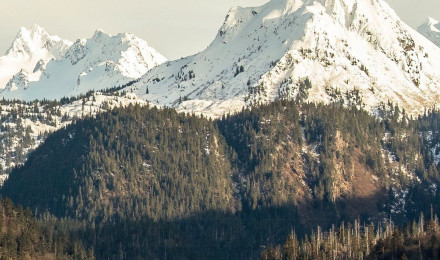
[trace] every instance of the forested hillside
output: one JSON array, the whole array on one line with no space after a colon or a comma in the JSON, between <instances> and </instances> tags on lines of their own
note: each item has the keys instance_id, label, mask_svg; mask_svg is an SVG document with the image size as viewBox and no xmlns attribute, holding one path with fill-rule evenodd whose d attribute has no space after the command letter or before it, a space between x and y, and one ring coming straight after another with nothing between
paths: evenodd
<instances>
[{"instance_id":1,"label":"forested hillside","mask_svg":"<svg viewBox=\"0 0 440 260\"><path fill-rule=\"evenodd\" d=\"M126 109L119 109L84 120L54 133L29 158L24 167L16 170L3 188L3 193L25 205L34 207L40 212L48 211L59 217L67 217L95 222L112 221L123 219L138 220L145 216L155 219L171 219L188 217L192 214L214 210L234 213L235 207L233 182L230 175L233 171L225 143L212 122L194 117L186 117L171 110L150 109L133 106Z\"/></svg>"},{"instance_id":2,"label":"forested hillside","mask_svg":"<svg viewBox=\"0 0 440 260\"><path fill-rule=\"evenodd\" d=\"M438 259L440 256L440 229L438 217L432 213L430 221L425 221L423 213L418 220L407 224L402 228L396 225L391 221L386 221L383 225L365 224L356 221L352 224L345 225L344 223L338 227L333 226L330 230L324 231L319 227L310 234L310 236L306 236L300 241L294 231L291 233L286 241L283 245L274 246L270 246L262 252L261 260L279 260L283 259L287 260L306 259L401 259L405 260L412 259Z\"/></svg>"},{"instance_id":3,"label":"forested hillside","mask_svg":"<svg viewBox=\"0 0 440 260\"><path fill-rule=\"evenodd\" d=\"M215 120L180 114L173 110L134 106L118 108L81 120L54 133L30 156L23 167L14 169L1 191L3 196L32 209L43 221L45 227L65 231L73 239L81 240L88 248L93 248L97 259L166 259L254 259L259 257L264 246L283 243L293 229L300 237L309 233L318 225L325 229L343 222L379 223L390 217L398 226L418 218L420 212L439 211L438 196L439 113L427 111L425 116L413 120L391 104L384 105L375 116L357 108L334 104L329 105L299 104L293 101L278 101L272 104L245 109L240 113Z\"/></svg>"},{"instance_id":4,"label":"forested hillside","mask_svg":"<svg viewBox=\"0 0 440 260\"><path fill-rule=\"evenodd\" d=\"M428 208L434 201L427 199L430 195L437 194L436 184L439 179L437 163L439 151L438 114L429 112L417 120L410 119L396 107L389 104L378 111L379 117L372 116L368 113L355 107L344 108L339 104L327 105L302 104L280 101L267 106L257 107L223 119L218 124L229 145L234 148L244 169L244 195L250 208L254 208L294 203L300 210L300 214L307 219L306 224L314 221L319 224L332 219L353 219L360 215L367 219L390 214L395 218L416 217L421 209ZM426 187L431 187L429 195L423 196ZM411 205L406 204L402 199L412 197L409 201Z\"/></svg>"},{"instance_id":5,"label":"forested hillside","mask_svg":"<svg viewBox=\"0 0 440 260\"><path fill-rule=\"evenodd\" d=\"M42 143L49 134L70 124L77 119L91 116L116 106L120 107L129 104L138 104L143 105L147 103L143 100L140 100L130 93L122 92L116 92L119 88L113 88L100 92L89 92L84 95L68 98L64 98L58 101L51 101L45 100L41 101L25 102L15 100L11 101L4 99L0 100L0 186L3 185L3 181L7 179L9 174L13 168L23 165L30 153ZM124 85L129 86L134 82Z\"/></svg>"},{"instance_id":6,"label":"forested hillside","mask_svg":"<svg viewBox=\"0 0 440 260\"><path fill-rule=\"evenodd\" d=\"M93 251L86 251L79 241L71 242L66 234L42 228L38 221L32 217L32 212L28 209L24 210L21 206L17 207L9 199L0 199L0 258L3 259L68 259L75 259L82 260L95 259Z\"/></svg>"}]
</instances>

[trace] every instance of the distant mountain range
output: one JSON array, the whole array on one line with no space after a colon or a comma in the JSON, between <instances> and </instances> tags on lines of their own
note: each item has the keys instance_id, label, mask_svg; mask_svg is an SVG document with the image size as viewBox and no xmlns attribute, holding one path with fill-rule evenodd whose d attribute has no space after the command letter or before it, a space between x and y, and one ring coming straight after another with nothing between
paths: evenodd
<instances>
[{"instance_id":1,"label":"distant mountain range","mask_svg":"<svg viewBox=\"0 0 440 260\"><path fill-rule=\"evenodd\" d=\"M111 36L99 30L96 31L92 38L79 40L74 43L63 40L56 36L51 36L41 27L35 25L29 31L25 28L21 29L6 56L0 58L1 78L0 84L1 91L0 96L10 99L16 99L29 101L37 99L58 99L83 94L91 90L97 90L118 87L138 78L154 67L166 61L164 57L148 45L145 41L127 33Z\"/></svg>"},{"instance_id":2,"label":"distant mountain range","mask_svg":"<svg viewBox=\"0 0 440 260\"><path fill-rule=\"evenodd\" d=\"M122 86L130 81L139 81L125 90L132 91L143 99L158 105L173 107L181 111L202 113L212 116L219 116L225 113L239 111L242 107L283 98L296 99L311 102L340 102L357 105L373 112L381 104L393 102L414 115L423 112L425 108L435 106L440 99L440 48L431 43L439 44L439 23L431 19L418 28L419 33L405 24L383 0L364 1L330 0L303 1L291 0L273 0L260 7L231 9L216 37L206 50L192 56L169 62L144 41L130 34L109 35L98 30L92 38L71 43L49 35L41 28L35 25L30 31L22 28L7 55L0 59L2 98L23 100L52 99L81 94L90 91Z\"/></svg>"},{"instance_id":3,"label":"distant mountain range","mask_svg":"<svg viewBox=\"0 0 440 260\"><path fill-rule=\"evenodd\" d=\"M422 24L422 25L417 28L417 31L423 35L434 43L438 46L440 47L440 22L430 17Z\"/></svg>"},{"instance_id":4,"label":"distant mountain range","mask_svg":"<svg viewBox=\"0 0 440 260\"><path fill-rule=\"evenodd\" d=\"M4 56L0 58L0 89L4 89L14 76L23 75L24 73L33 74L41 71L51 59L60 59L72 44L71 42L62 39L57 36L51 36L42 28L37 25L35 25L29 30L23 27L20 30L11 46Z\"/></svg>"}]
</instances>

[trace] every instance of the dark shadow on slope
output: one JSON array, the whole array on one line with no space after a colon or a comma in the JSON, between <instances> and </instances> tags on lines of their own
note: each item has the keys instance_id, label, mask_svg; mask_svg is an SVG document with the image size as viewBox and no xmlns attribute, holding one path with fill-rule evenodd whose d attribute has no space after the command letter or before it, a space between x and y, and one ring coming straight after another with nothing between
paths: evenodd
<instances>
[{"instance_id":1,"label":"dark shadow on slope","mask_svg":"<svg viewBox=\"0 0 440 260\"><path fill-rule=\"evenodd\" d=\"M377 209L366 208L358 211L358 216L347 211L347 207L340 208L342 201L333 205L329 204L315 205L313 211L314 216L310 218L309 212L298 212L298 207L294 205L289 205L251 210L245 210L237 214L229 214L214 211L202 214L197 214L189 218L169 221L164 220L156 221L146 218L140 221L124 221L117 223L103 223L99 226L85 225L75 221L56 221L57 225L47 220L45 224L49 226L57 226L71 233L73 239L80 239L85 245L93 246L97 259L258 259L261 253L268 245L282 244L293 230L300 237L308 235L319 226L324 229L330 228L334 223L337 227L342 222L348 223L358 219L363 223L378 222L382 215L369 215L373 212L378 212ZM343 203L353 205L365 205L374 201L370 198L357 198Z\"/></svg>"}]
</instances>

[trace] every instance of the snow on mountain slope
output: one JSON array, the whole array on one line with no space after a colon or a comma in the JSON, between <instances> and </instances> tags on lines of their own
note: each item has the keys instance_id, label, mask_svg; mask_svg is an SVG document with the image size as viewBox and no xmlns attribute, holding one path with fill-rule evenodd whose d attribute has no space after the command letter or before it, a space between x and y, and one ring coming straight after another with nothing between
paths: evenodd
<instances>
[{"instance_id":1,"label":"snow on mountain slope","mask_svg":"<svg viewBox=\"0 0 440 260\"><path fill-rule=\"evenodd\" d=\"M134 93L127 93L122 96L111 93L104 93L97 92L63 105L51 103L43 104L36 102L29 104L18 102L12 102L0 101L0 188L7 178L10 171L15 167L21 165L26 161L27 155L44 142L48 134L68 125L77 119L95 115L116 107L125 107L131 105L145 106L149 104L144 100L138 99Z\"/></svg>"},{"instance_id":2,"label":"snow on mountain slope","mask_svg":"<svg viewBox=\"0 0 440 260\"><path fill-rule=\"evenodd\" d=\"M51 61L44 66L37 65L33 72L21 71L14 76L0 96L9 99L16 99L28 101L38 99L58 99L83 94L90 90L98 90L121 86L140 77L152 68L166 61L164 57L142 40L131 34L120 34L112 36L98 30L91 39L77 40L65 53L62 57Z\"/></svg>"},{"instance_id":3,"label":"snow on mountain slope","mask_svg":"<svg viewBox=\"0 0 440 260\"><path fill-rule=\"evenodd\" d=\"M0 89L4 89L8 83L15 75L19 78L26 77L28 75L41 70L50 60L59 58L65 55L65 51L73 44L70 42L62 39L57 36L50 36L44 29L37 25L34 25L31 29L21 28L10 48L4 57L0 57ZM27 80L23 79L23 83ZM18 73L21 75L16 75Z\"/></svg>"},{"instance_id":4,"label":"snow on mountain slope","mask_svg":"<svg viewBox=\"0 0 440 260\"><path fill-rule=\"evenodd\" d=\"M232 8L215 39L207 49L193 56L164 64L150 71L130 89L153 103L174 107L181 111L187 111L218 116L224 113L237 111L244 106L281 98L295 98L312 102L326 102L336 101L353 103L371 110L383 103L390 101L401 106L411 113L423 113L423 108L435 105L440 99L440 50L434 45L399 19L395 12L382 0L273 0L261 7L249 8Z\"/></svg>"},{"instance_id":5,"label":"snow on mountain slope","mask_svg":"<svg viewBox=\"0 0 440 260\"><path fill-rule=\"evenodd\" d=\"M440 47L440 22L434 19L429 17L422 25L417 28L417 31L423 35L434 43L438 46Z\"/></svg>"}]
</instances>

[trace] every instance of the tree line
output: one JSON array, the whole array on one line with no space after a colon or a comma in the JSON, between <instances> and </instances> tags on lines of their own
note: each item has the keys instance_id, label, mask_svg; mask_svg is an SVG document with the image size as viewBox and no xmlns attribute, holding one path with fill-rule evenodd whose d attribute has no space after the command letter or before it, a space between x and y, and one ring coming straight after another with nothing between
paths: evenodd
<instances>
[{"instance_id":1,"label":"tree line","mask_svg":"<svg viewBox=\"0 0 440 260\"><path fill-rule=\"evenodd\" d=\"M50 135L42 145L33 152L23 166L13 170L1 191L2 195L32 210L40 219L45 228L64 231L74 241L80 241L100 259L153 259L157 258L178 259L254 259L260 257L262 245L281 244L293 229L299 237L310 234L317 224L321 224L319 239L326 240L321 230L327 230L335 223L355 223L352 232L364 233L363 223L376 223L391 216L397 227L419 218L420 212L428 213L432 205L434 211L439 211L438 168L439 112L429 111L419 118L411 118L393 104L386 104L378 110L379 118L355 107L347 107L337 104L303 104L293 101L280 100L270 104L244 109L239 113L216 120L176 113L173 109L133 106L118 108L80 120ZM371 188L371 193L365 193L364 185ZM357 249L349 254L360 256ZM369 243L369 253L374 249Z\"/></svg>"}]
</instances>

